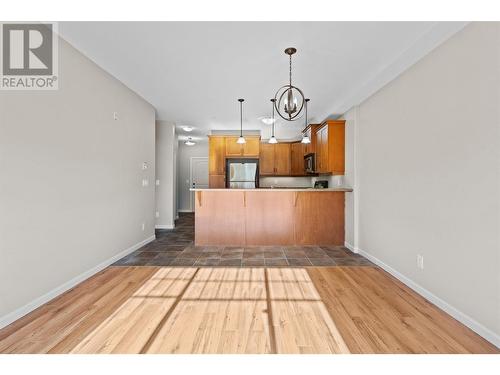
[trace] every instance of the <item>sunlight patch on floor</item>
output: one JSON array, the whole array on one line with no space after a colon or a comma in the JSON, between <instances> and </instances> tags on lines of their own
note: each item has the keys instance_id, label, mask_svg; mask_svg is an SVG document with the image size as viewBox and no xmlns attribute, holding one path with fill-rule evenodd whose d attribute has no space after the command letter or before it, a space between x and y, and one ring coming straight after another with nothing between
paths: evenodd
<instances>
[{"instance_id":1,"label":"sunlight patch on floor","mask_svg":"<svg viewBox=\"0 0 500 375\"><path fill-rule=\"evenodd\" d=\"M349 353L348 349L326 309L306 270L302 268L165 268L160 269L114 312L81 341L71 352L76 353L299 353Z\"/></svg>"}]
</instances>

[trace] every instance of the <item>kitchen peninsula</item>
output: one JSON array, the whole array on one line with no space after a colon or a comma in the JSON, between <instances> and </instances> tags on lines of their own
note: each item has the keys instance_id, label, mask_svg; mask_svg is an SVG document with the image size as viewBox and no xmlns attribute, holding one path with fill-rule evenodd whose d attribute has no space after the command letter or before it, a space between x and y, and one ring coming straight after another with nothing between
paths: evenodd
<instances>
[{"instance_id":1,"label":"kitchen peninsula","mask_svg":"<svg viewBox=\"0 0 500 375\"><path fill-rule=\"evenodd\" d=\"M207 245L227 246L320 245L344 245L344 215L345 193L353 190L349 188L310 189L292 188L283 189L277 188L261 189L192 189L195 193L195 242L196 246Z\"/></svg>"}]
</instances>

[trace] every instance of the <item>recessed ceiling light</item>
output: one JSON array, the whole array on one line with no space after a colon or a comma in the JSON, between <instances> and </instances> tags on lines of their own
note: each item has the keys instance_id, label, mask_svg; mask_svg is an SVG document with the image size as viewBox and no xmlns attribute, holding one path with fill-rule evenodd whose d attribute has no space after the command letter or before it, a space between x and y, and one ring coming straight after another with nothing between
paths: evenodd
<instances>
[{"instance_id":1,"label":"recessed ceiling light","mask_svg":"<svg viewBox=\"0 0 500 375\"><path fill-rule=\"evenodd\" d=\"M192 146L196 144L192 139L190 136L184 143L184 144L188 146Z\"/></svg>"},{"instance_id":2,"label":"recessed ceiling light","mask_svg":"<svg viewBox=\"0 0 500 375\"><path fill-rule=\"evenodd\" d=\"M275 121L276 120L270 117L261 117L260 120L266 125L272 125Z\"/></svg>"},{"instance_id":3,"label":"recessed ceiling light","mask_svg":"<svg viewBox=\"0 0 500 375\"><path fill-rule=\"evenodd\" d=\"M187 132L191 132L193 129L192 127L188 126L183 126L182 129Z\"/></svg>"}]
</instances>

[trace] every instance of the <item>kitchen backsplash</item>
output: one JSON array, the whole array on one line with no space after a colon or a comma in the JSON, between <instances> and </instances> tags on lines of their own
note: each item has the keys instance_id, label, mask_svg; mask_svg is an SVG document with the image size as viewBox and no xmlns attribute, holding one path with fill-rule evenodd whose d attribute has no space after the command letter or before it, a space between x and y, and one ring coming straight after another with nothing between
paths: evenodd
<instances>
[{"instance_id":1,"label":"kitchen backsplash","mask_svg":"<svg viewBox=\"0 0 500 375\"><path fill-rule=\"evenodd\" d=\"M261 176L259 181L260 187L312 187L317 180L328 180L328 186L331 187L346 186L346 181L345 176L331 176L309 177L263 177Z\"/></svg>"},{"instance_id":2,"label":"kitchen backsplash","mask_svg":"<svg viewBox=\"0 0 500 375\"><path fill-rule=\"evenodd\" d=\"M259 183L260 187L311 187L313 184L312 177L264 177L260 176Z\"/></svg>"}]
</instances>

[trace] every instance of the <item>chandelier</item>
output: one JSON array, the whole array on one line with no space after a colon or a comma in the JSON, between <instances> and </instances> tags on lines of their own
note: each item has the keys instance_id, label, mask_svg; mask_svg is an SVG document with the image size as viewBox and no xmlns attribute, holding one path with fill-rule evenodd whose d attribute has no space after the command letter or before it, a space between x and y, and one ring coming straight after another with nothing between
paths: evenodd
<instances>
[{"instance_id":1,"label":"chandelier","mask_svg":"<svg viewBox=\"0 0 500 375\"><path fill-rule=\"evenodd\" d=\"M277 112L285 121L293 121L298 119L303 111L305 98L303 92L299 88L292 85L292 55L296 53L296 48L290 47L284 51L289 57L289 84L283 86L275 93L275 102L274 104Z\"/></svg>"}]
</instances>

